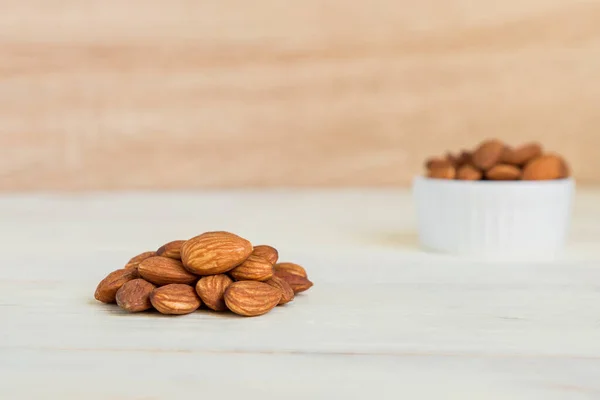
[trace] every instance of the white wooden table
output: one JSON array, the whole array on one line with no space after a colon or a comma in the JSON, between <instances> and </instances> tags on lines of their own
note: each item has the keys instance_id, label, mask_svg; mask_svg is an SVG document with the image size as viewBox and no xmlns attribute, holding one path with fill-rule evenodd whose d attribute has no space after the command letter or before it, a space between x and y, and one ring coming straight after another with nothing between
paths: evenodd
<instances>
[{"instance_id":1,"label":"white wooden table","mask_svg":"<svg viewBox=\"0 0 600 400\"><path fill-rule=\"evenodd\" d=\"M60 196L8 196L0 197L2 260L0 264L0 400L24 399L138 400L190 398L366 399L555 399L600 399L600 191L579 189L570 244L562 260L550 263L492 263L421 252L417 246L410 193L403 191L289 191L156 194L103 194ZM130 256L172 240L215 229L231 230L257 243L269 243L280 249L281 259L302 263L316 286L293 302L262 317L246 318L201 312L181 317L126 314L92 299L96 283L110 271L121 267Z\"/></svg>"}]
</instances>

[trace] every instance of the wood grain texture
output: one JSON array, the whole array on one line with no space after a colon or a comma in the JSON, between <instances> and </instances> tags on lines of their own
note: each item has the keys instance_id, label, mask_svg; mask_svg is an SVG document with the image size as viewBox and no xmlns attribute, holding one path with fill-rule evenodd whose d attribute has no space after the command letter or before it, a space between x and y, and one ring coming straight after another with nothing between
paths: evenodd
<instances>
[{"instance_id":1,"label":"wood grain texture","mask_svg":"<svg viewBox=\"0 0 600 400\"><path fill-rule=\"evenodd\" d=\"M0 279L0 398L12 400L107 400L153 400L198 397L248 399L486 399L596 399L600 397L600 352L598 315L600 271L600 191L580 190L576 199L571 239L564 258L548 263L526 262L500 263L422 252L415 244L412 199L408 190L356 190L334 191L231 191L197 195L170 193L0 196L0 240L4 243ZM180 317L162 317L156 314L130 314L93 300L93 290L108 271L120 267L133 255L176 238L189 237L215 227L225 227L257 243L270 243L279 249L282 260L299 262L316 284L289 303L255 319L202 311Z\"/></svg>"},{"instance_id":2,"label":"wood grain texture","mask_svg":"<svg viewBox=\"0 0 600 400\"><path fill-rule=\"evenodd\" d=\"M104 0L0 0L0 190L66 190L278 186L404 185L420 170L423 159L430 154L472 145L486 137L498 137L514 143L537 139L568 157L580 183L600 182L600 160L596 150L600 143L600 81L600 7L599 3L557 0L410 1L376 0L368 2L337 0L309 0L296 4L267 0L248 2L237 0Z\"/></svg>"}]
</instances>

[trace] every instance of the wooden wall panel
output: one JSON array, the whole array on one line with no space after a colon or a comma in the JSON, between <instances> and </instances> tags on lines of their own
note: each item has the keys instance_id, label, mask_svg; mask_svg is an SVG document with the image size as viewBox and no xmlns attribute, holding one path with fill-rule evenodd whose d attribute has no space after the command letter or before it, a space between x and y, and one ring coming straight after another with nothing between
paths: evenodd
<instances>
[{"instance_id":1,"label":"wooden wall panel","mask_svg":"<svg viewBox=\"0 0 600 400\"><path fill-rule=\"evenodd\" d=\"M297 3L273 0L236 1L232 0L0 0L0 190L76 190L217 187L407 185L428 154L471 145L486 137L498 137L514 142L537 140L567 155L581 183L600 183L600 3L557 0L430 0L417 2L405 0L308 0Z\"/></svg>"}]
</instances>

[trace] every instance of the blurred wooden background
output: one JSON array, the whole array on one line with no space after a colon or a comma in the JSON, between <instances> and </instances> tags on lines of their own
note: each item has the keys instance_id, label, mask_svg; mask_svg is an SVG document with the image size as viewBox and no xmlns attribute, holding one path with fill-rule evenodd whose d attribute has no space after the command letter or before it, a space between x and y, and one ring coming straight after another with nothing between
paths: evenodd
<instances>
[{"instance_id":1,"label":"blurred wooden background","mask_svg":"<svg viewBox=\"0 0 600 400\"><path fill-rule=\"evenodd\" d=\"M548 148L562 152L569 160L580 183L600 183L600 3L559 0L371 0L308 0L301 2L270 0L0 0L0 190L77 190L218 187L407 185L427 155L473 145L484 137L498 137L514 143L540 139Z\"/></svg>"}]
</instances>

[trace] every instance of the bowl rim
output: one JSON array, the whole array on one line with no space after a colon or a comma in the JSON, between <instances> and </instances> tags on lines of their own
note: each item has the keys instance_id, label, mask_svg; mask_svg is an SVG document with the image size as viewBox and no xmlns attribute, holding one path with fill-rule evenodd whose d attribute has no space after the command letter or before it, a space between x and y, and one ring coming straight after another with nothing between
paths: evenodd
<instances>
[{"instance_id":1,"label":"bowl rim","mask_svg":"<svg viewBox=\"0 0 600 400\"><path fill-rule=\"evenodd\" d=\"M446 179L438 178L432 178L421 175L416 175L413 180L413 183L423 182L424 183L445 185L454 186L477 186L481 187L485 186L490 187L505 187L509 186L516 187L541 187L562 186L575 184L575 179L572 177L550 180L532 180L528 181L518 180L503 181L485 180L479 180L475 181L471 180Z\"/></svg>"}]
</instances>

